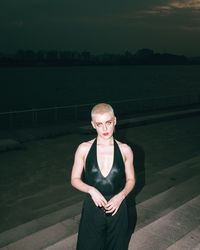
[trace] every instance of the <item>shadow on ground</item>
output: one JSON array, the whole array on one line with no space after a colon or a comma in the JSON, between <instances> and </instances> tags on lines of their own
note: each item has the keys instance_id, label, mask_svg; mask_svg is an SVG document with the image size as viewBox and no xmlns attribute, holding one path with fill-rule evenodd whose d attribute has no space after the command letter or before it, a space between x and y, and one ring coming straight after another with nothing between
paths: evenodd
<instances>
[{"instance_id":1,"label":"shadow on ground","mask_svg":"<svg viewBox=\"0 0 200 250\"><path fill-rule=\"evenodd\" d=\"M122 142L124 142L130 146L133 152L134 156L134 166L136 178L136 183L134 188L132 192L128 195L127 199L128 217L128 231L127 246L127 250L132 234L134 233L135 227L137 223L137 216L136 203L135 199L136 197L142 190L145 185L145 153L143 149L140 145L134 143L134 141L130 141L127 137L126 134L126 130L119 130L117 133L117 139Z\"/></svg>"}]
</instances>

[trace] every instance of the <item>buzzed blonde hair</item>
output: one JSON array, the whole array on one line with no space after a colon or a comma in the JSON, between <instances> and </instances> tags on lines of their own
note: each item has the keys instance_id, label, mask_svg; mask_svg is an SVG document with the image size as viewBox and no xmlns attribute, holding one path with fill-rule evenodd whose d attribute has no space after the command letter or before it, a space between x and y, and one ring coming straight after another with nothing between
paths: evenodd
<instances>
[{"instance_id":1,"label":"buzzed blonde hair","mask_svg":"<svg viewBox=\"0 0 200 250\"><path fill-rule=\"evenodd\" d=\"M109 112L113 114L113 116L115 116L114 113L114 111L111 105L106 103L100 103L98 104L97 104L92 108L91 113L91 117L92 119L94 115L99 114L103 114Z\"/></svg>"}]
</instances>

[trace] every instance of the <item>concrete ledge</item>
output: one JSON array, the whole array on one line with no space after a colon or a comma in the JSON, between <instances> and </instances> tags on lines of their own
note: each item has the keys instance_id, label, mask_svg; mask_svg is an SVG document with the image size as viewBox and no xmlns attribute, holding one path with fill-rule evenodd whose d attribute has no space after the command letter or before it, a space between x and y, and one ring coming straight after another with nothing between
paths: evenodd
<instances>
[{"instance_id":1,"label":"concrete ledge","mask_svg":"<svg viewBox=\"0 0 200 250\"><path fill-rule=\"evenodd\" d=\"M19 141L12 139L0 139L0 151L5 151L17 149L21 149L23 148L21 143Z\"/></svg>"},{"instance_id":2,"label":"concrete ledge","mask_svg":"<svg viewBox=\"0 0 200 250\"><path fill-rule=\"evenodd\" d=\"M188 234L183 237L179 240L175 242L172 246L168 247L167 250L181 250L196 249L200 249L199 247L200 245L199 240L200 230L200 226L199 226L193 230Z\"/></svg>"},{"instance_id":3,"label":"concrete ledge","mask_svg":"<svg viewBox=\"0 0 200 250\"><path fill-rule=\"evenodd\" d=\"M79 203L72 206L57 212L57 214L52 214L18 227L8 231L1 234L1 244L9 249L20 249L25 246L30 250L41 249L41 247L48 247L55 243L55 249L60 249L60 245L67 246L70 244L70 248L72 241L68 242L68 238L77 231L80 218L80 212L82 204ZM195 188L198 185L200 176L196 176L187 181L155 196L150 199L143 202L137 205L138 215L138 222L136 227L136 231L145 226L149 223L158 219L173 210L180 206L196 195L199 191ZM199 200L198 199L190 200L190 206L199 209L197 205ZM57 221L57 216L61 217L60 218L60 222L52 226L48 226L49 222L53 220ZM51 235L52 233L52 238L50 239L43 238L43 235ZM68 220L63 220L67 213L71 216ZM183 192L187 188L187 195ZM75 216L72 216L74 212ZM72 245L76 243L74 242Z\"/></svg>"},{"instance_id":4,"label":"concrete ledge","mask_svg":"<svg viewBox=\"0 0 200 250\"><path fill-rule=\"evenodd\" d=\"M4 232L0 233L0 248L9 244L10 245L14 242L18 241L18 242L25 237L29 237L29 235L34 234L38 231L45 230L44 228L53 227L51 226L55 224L55 222L58 226L59 222L62 222L68 218L73 218L80 214L81 209L82 205L82 202L80 202L62 209L55 212L39 218L13 228Z\"/></svg>"},{"instance_id":5,"label":"concrete ledge","mask_svg":"<svg viewBox=\"0 0 200 250\"><path fill-rule=\"evenodd\" d=\"M199 202L199 195L192 200L190 200L186 203L172 211L163 216L159 218L154 218L154 221L135 232L131 239L129 246L129 250L138 249L149 250L162 249L166 249L188 233L192 231L192 235L196 236L199 230L195 228L198 226L198 220L199 208L198 208L192 204ZM45 250L62 250L66 249L71 250L75 250L76 246L77 237L77 233L58 241L57 243L56 243L44 249ZM198 246L197 238L192 244ZM188 244L189 237L184 237Z\"/></svg>"},{"instance_id":6,"label":"concrete ledge","mask_svg":"<svg viewBox=\"0 0 200 250\"><path fill-rule=\"evenodd\" d=\"M166 249L173 244L189 233L193 230L198 227L199 223L199 215L200 209L193 205L193 204L200 201L200 195L191 200L174 210L155 221L142 228L133 234L129 245L129 249L141 249L145 250Z\"/></svg>"},{"instance_id":7,"label":"concrete ledge","mask_svg":"<svg viewBox=\"0 0 200 250\"><path fill-rule=\"evenodd\" d=\"M91 125L83 125L79 126L76 122L71 124L55 125L33 128L15 129L11 131L0 131L0 151L5 151L22 148L22 146L20 143L41 139L47 138L51 138L76 132L84 133L88 134L95 133L95 132ZM132 117L134 118L119 119L117 124L117 128L124 128L152 123L162 121L173 119L177 119L191 116L200 115L200 108L195 108L191 109L184 110L171 112L165 112L157 114L147 115L143 114L143 115Z\"/></svg>"},{"instance_id":8,"label":"concrete ledge","mask_svg":"<svg viewBox=\"0 0 200 250\"><path fill-rule=\"evenodd\" d=\"M43 249L44 250L57 250L55 249L60 250L76 250L76 246L77 238L78 234L77 233L73 235L71 235L71 236L60 241L56 243L55 244Z\"/></svg>"},{"instance_id":9,"label":"concrete ledge","mask_svg":"<svg viewBox=\"0 0 200 250\"><path fill-rule=\"evenodd\" d=\"M190 116L198 115L200 114L200 110L199 108L197 109L192 109L180 111L170 112L160 114L156 114L143 116L131 118L123 119L118 121L117 126L119 128L126 128L128 127L142 125L151 123L156 122L163 121L171 119L177 119ZM91 125L86 125L88 126L81 126L79 127L79 131L83 133L93 133L94 131L94 130Z\"/></svg>"},{"instance_id":10,"label":"concrete ledge","mask_svg":"<svg viewBox=\"0 0 200 250\"><path fill-rule=\"evenodd\" d=\"M200 178L198 171L200 156L198 156L182 162L161 171L153 173L149 171L146 185L136 198L138 210L138 216L139 220L137 224L137 229L140 228L148 223L174 208L178 206L195 196L199 191L197 188ZM0 233L0 247L5 246L37 232L54 224L60 223L64 223L68 229L68 233L73 234L77 228L77 224L69 223L65 220L71 218L80 214L82 205L82 201L75 204L56 211L11 229ZM177 179L175 183L170 180L171 175ZM183 191L187 189L187 194Z\"/></svg>"}]
</instances>

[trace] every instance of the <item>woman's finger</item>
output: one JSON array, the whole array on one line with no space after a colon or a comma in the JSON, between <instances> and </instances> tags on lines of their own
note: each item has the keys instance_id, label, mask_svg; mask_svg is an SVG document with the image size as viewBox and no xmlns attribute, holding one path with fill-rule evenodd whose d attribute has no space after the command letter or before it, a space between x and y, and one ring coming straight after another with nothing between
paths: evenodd
<instances>
[{"instance_id":1,"label":"woman's finger","mask_svg":"<svg viewBox=\"0 0 200 250\"><path fill-rule=\"evenodd\" d=\"M110 213L114 212L115 208L109 208L111 209L106 209L106 213Z\"/></svg>"},{"instance_id":2,"label":"woman's finger","mask_svg":"<svg viewBox=\"0 0 200 250\"><path fill-rule=\"evenodd\" d=\"M113 206L111 205L113 204L109 203L106 205L106 208L110 209L109 208Z\"/></svg>"}]
</instances>

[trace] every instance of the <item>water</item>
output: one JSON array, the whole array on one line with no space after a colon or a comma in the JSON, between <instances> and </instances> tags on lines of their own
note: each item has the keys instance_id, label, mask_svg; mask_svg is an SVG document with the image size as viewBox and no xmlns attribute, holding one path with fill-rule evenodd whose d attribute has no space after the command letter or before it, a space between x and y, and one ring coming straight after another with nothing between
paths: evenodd
<instances>
[{"instance_id":1,"label":"water","mask_svg":"<svg viewBox=\"0 0 200 250\"><path fill-rule=\"evenodd\" d=\"M93 103L105 101L117 101L125 99L155 97L177 95L200 92L200 65L195 66L95 66L73 67L48 67L4 68L0 68L0 111L4 111L25 109L47 107L80 104Z\"/></svg>"}]
</instances>

